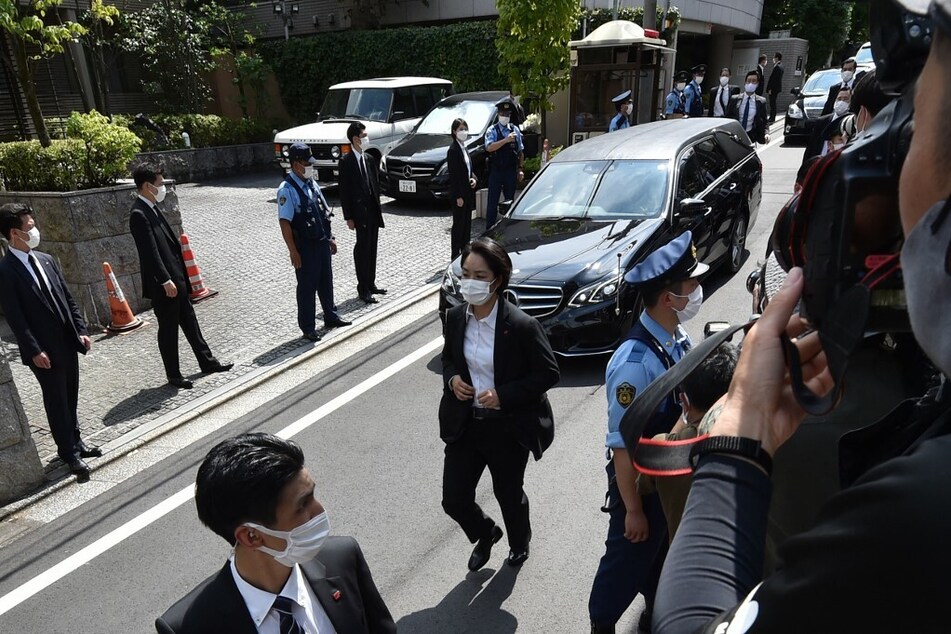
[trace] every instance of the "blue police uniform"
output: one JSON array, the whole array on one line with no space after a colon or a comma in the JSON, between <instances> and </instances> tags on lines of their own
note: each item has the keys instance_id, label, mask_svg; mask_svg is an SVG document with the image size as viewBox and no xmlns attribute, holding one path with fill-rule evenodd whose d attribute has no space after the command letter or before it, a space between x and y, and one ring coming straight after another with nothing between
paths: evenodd
<instances>
[{"instance_id":1,"label":"blue police uniform","mask_svg":"<svg viewBox=\"0 0 951 634\"><path fill-rule=\"evenodd\" d=\"M684 109L687 114L692 117L703 116L702 90L696 80L692 80L685 88L684 93Z\"/></svg>"},{"instance_id":2,"label":"blue police uniform","mask_svg":"<svg viewBox=\"0 0 951 634\"><path fill-rule=\"evenodd\" d=\"M685 99L683 93L674 89L666 96L664 113L665 115L680 114L685 114Z\"/></svg>"},{"instance_id":3,"label":"blue police uniform","mask_svg":"<svg viewBox=\"0 0 951 634\"><path fill-rule=\"evenodd\" d=\"M325 325L340 321L333 297L333 283L331 261L331 243L333 239L330 223L330 209L319 187L310 179L304 180L292 171L287 176L277 190L277 198L279 219L291 223L295 245L300 256L301 266L296 270L297 286L298 323L304 335L315 332L316 322L316 305L315 294L320 299Z\"/></svg>"},{"instance_id":4,"label":"blue police uniform","mask_svg":"<svg viewBox=\"0 0 951 634\"><path fill-rule=\"evenodd\" d=\"M488 154L488 194L486 216L486 228L492 227L497 219L497 212L500 195L504 194L506 200L514 200L519 164L519 157L524 151L522 138L520 130L510 122L506 127L497 122L488 129L485 140L485 147ZM515 114L515 104L510 98L505 98L496 104L501 114ZM493 153L488 151L489 146L507 137L511 132L515 132L515 142L506 144Z\"/></svg>"},{"instance_id":5,"label":"blue police uniform","mask_svg":"<svg viewBox=\"0 0 951 634\"><path fill-rule=\"evenodd\" d=\"M648 605L652 604L668 542L665 517L657 493L642 496L642 506L649 525L648 540L634 544L624 537L626 511L616 480L611 451L626 448L620 432L620 420L635 398L653 381L683 357L691 347L690 338L679 324L673 333L668 332L645 310L608 362L605 383L608 402L608 428L605 443L608 450L608 494L604 510L610 514L606 548L594 580L589 601L589 613L596 632L599 625L609 632L639 592L644 594ZM627 283L657 288L676 281L699 276L709 269L697 260L688 231L650 255L624 276ZM648 437L669 431L682 411L675 393L665 399L651 418L643 433Z\"/></svg>"},{"instance_id":6,"label":"blue police uniform","mask_svg":"<svg viewBox=\"0 0 951 634\"><path fill-rule=\"evenodd\" d=\"M624 105L631 102L631 90L626 90L611 99L612 101L619 110L617 114L612 118L609 124L609 132L625 129L630 126L628 115L619 109Z\"/></svg>"}]
</instances>

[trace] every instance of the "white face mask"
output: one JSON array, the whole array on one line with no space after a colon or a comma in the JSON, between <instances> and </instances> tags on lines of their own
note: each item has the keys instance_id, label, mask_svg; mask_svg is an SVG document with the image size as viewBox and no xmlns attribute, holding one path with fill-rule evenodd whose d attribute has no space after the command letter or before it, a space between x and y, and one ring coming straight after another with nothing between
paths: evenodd
<instances>
[{"instance_id":1,"label":"white face mask","mask_svg":"<svg viewBox=\"0 0 951 634\"><path fill-rule=\"evenodd\" d=\"M686 85L684 82L678 82L675 87L677 91L683 91Z\"/></svg>"},{"instance_id":2,"label":"white face mask","mask_svg":"<svg viewBox=\"0 0 951 634\"><path fill-rule=\"evenodd\" d=\"M460 292L464 300L471 305L480 306L488 302L492 295L490 288L494 280L490 281L465 278L460 281Z\"/></svg>"},{"instance_id":3,"label":"white face mask","mask_svg":"<svg viewBox=\"0 0 951 634\"><path fill-rule=\"evenodd\" d=\"M314 175L314 169L313 165L307 165L304 169L304 173L303 177L305 180L312 179Z\"/></svg>"},{"instance_id":4,"label":"white face mask","mask_svg":"<svg viewBox=\"0 0 951 634\"><path fill-rule=\"evenodd\" d=\"M841 77L842 81L846 83L850 82L854 74L854 71L848 70L841 70Z\"/></svg>"},{"instance_id":5,"label":"white face mask","mask_svg":"<svg viewBox=\"0 0 951 634\"><path fill-rule=\"evenodd\" d=\"M730 78L726 76L722 76L719 78L720 84L721 86L725 87L729 84Z\"/></svg>"},{"instance_id":6,"label":"white face mask","mask_svg":"<svg viewBox=\"0 0 951 634\"><path fill-rule=\"evenodd\" d=\"M633 109L632 104L625 104L622 110L623 110L624 114L629 115L631 114L632 110Z\"/></svg>"},{"instance_id":7,"label":"white face mask","mask_svg":"<svg viewBox=\"0 0 951 634\"><path fill-rule=\"evenodd\" d=\"M834 102L833 110L837 118L845 115L849 109L850 103L842 100L838 100Z\"/></svg>"},{"instance_id":8,"label":"white face mask","mask_svg":"<svg viewBox=\"0 0 951 634\"><path fill-rule=\"evenodd\" d=\"M456 132L456 137L458 141L463 142L467 141L468 135L468 130L464 129L458 129Z\"/></svg>"},{"instance_id":9,"label":"white face mask","mask_svg":"<svg viewBox=\"0 0 951 634\"><path fill-rule=\"evenodd\" d=\"M948 252L951 247L951 210L949 201L939 201L921 218L906 238L901 254L901 264L903 272L907 307L913 332L917 341L927 356L944 375L951 377L951 312L949 302L951 295L951 276L947 269Z\"/></svg>"},{"instance_id":10,"label":"white face mask","mask_svg":"<svg viewBox=\"0 0 951 634\"><path fill-rule=\"evenodd\" d=\"M38 247L40 243L40 234L39 230L35 226L28 231L19 233L26 233L28 238L24 241L29 249L34 249ZM21 238L22 241L22 235Z\"/></svg>"},{"instance_id":11,"label":"white face mask","mask_svg":"<svg viewBox=\"0 0 951 634\"><path fill-rule=\"evenodd\" d=\"M678 316L680 323L685 323L697 315L703 302L703 295L702 286L699 286L687 296L683 296L671 293L675 297L682 298L686 297L687 303L683 309L674 309Z\"/></svg>"},{"instance_id":12,"label":"white face mask","mask_svg":"<svg viewBox=\"0 0 951 634\"><path fill-rule=\"evenodd\" d=\"M324 512L290 531L277 531L252 523L246 523L245 526L252 528L266 535L285 540L286 546L285 551L277 551L264 546L259 546L258 550L270 555L279 563L288 567L308 562L316 556L330 534L330 523L326 512Z\"/></svg>"},{"instance_id":13,"label":"white face mask","mask_svg":"<svg viewBox=\"0 0 951 634\"><path fill-rule=\"evenodd\" d=\"M163 185L157 187L153 185L157 190L154 195L155 201L157 203L163 202L165 198L167 193L166 187L163 183Z\"/></svg>"},{"instance_id":14,"label":"white face mask","mask_svg":"<svg viewBox=\"0 0 951 634\"><path fill-rule=\"evenodd\" d=\"M746 93L751 94L755 93L757 88L758 88L758 84L754 83L748 83L745 85L745 89Z\"/></svg>"},{"instance_id":15,"label":"white face mask","mask_svg":"<svg viewBox=\"0 0 951 634\"><path fill-rule=\"evenodd\" d=\"M694 78L697 84L700 85L703 83L704 77L705 76L701 75L699 76L695 76L695 78Z\"/></svg>"},{"instance_id":16,"label":"white face mask","mask_svg":"<svg viewBox=\"0 0 951 634\"><path fill-rule=\"evenodd\" d=\"M498 118L498 121L503 127L508 125L510 122L510 117L508 116L501 116L501 114Z\"/></svg>"}]
</instances>

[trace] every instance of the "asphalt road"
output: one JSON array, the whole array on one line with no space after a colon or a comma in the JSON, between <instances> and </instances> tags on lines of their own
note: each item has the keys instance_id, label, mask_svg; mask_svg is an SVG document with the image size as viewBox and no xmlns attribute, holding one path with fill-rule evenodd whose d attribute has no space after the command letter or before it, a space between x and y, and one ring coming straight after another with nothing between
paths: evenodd
<instances>
[{"instance_id":1,"label":"asphalt road","mask_svg":"<svg viewBox=\"0 0 951 634\"><path fill-rule=\"evenodd\" d=\"M533 522L532 554L527 563L517 572L504 565L504 539L485 570L470 575L465 567L472 546L440 507L442 447L435 418L439 394L439 321L434 317L419 321L308 382L261 405L259 409L146 469L99 497L31 531L3 548L0 576L0 633L64 632L107 633L151 632L154 617L225 562L230 547L199 524L188 491L202 456L215 441L248 430L277 432L309 415L310 425L297 424L293 438L303 446L318 484L317 493L330 515L334 533L354 535L362 546L377 583L402 632L429 633L586 632L588 591L602 550L607 517L599 511L604 491L604 358L564 360L561 382L550 394L557 421L556 441L542 461L529 464L526 480ZM764 197L758 220L749 235L749 258L741 273L728 280L715 276L705 284L706 302L687 330L698 339L707 320L741 321L750 315L750 299L744 285L746 274L763 254L775 214L789 195L802 150L775 145L764 149ZM100 553L37 593L10 594L94 542L123 525L129 530L126 539L100 542ZM478 496L490 514L500 519L486 475ZM640 602L628 612L619 631L633 630ZM148 523L157 504L173 510ZM375 377L370 389L356 389L363 381ZM393 375L379 380L388 367Z\"/></svg>"}]
</instances>

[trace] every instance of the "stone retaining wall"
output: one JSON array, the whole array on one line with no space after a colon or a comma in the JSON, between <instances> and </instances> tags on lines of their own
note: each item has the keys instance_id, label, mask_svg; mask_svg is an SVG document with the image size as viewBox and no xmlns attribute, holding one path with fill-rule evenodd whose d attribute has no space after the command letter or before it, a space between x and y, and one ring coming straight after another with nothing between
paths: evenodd
<instances>
[{"instance_id":1,"label":"stone retaining wall","mask_svg":"<svg viewBox=\"0 0 951 634\"><path fill-rule=\"evenodd\" d=\"M270 168L277 169L277 165L274 161L274 147L271 142L192 149L162 151L138 154L130 165L130 171L143 162L148 162L159 165L163 169L165 178L174 180L181 183L220 178L242 173L257 172Z\"/></svg>"},{"instance_id":2,"label":"stone retaining wall","mask_svg":"<svg viewBox=\"0 0 951 634\"><path fill-rule=\"evenodd\" d=\"M6 359L0 358L0 506L34 491L43 481L44 473L20 399L19 393L14 383L9 363ZM19 363L19 355L14 362Z\"/></svg>"}]
</instances>

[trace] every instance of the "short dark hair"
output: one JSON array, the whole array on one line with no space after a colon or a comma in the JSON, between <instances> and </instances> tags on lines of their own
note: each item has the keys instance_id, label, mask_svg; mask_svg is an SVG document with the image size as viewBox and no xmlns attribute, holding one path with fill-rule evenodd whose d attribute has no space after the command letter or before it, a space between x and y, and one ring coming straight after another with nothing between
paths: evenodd
<instances>
[{"instance_id":1,"label":"short dark hair","mask_svg":"<svg viewBox=\"0 0 951 634\"><path fill-rule=\"evenodd\" d=\"M891 102L892 98L883 91L876 77L874 68L862 74L853 87L850 103L850 110L857 115L863 105L871 116L875 116Z\"/></svg>"},{"instance_id":2,"label":"short dark hair","mask_svg":"<svg viewBox=\"0 0 951 634\"><path fill-rule=\"evenodd\" d=\"M842 62L840 67L844 69L845 65L851 63L855 69L856 67L857 69L857 60L853 57L849 57L845 59Z\"/></svg>"},{"instance_id":3,"label":"short dark hair","mask_svg":"<svg viewBox=\"0 0 951 634\"><path fill-rule=\"evenodd\" d=\"M133 171L133 180L137 189L141 189L144 183L148 183L153 184L159 175L163 175L163 169L150 163L142 163L135 167Z\"/></svg>"},{"instance_id":4,"label":"short dark hair","mask_svg":"<svg viewBox=\"0 0 951 634\"><path fill-rule=\"evenodd\" d=\"M22 216L33 214L32 208L28 205L24 203L6 203L0 207L0 229L4 238L9 241L12 229L22 230L23 223Z\"/></svg>"},{"instance_id":5,"label":"short dark hair","mask_svg":"<svg viewBox=\"0 0 951 634\"><path fill-rule=\"evenodd\" d=\"M758 73L754 70L748 71L745 77L748 80L751 76L756 78L758 84L759 77Z\"/></svg>"},{"instance_id":6,"label":"short dark hair","mask_svg":"<svg viewBox=\"0 0 951 634\"><path fill-rule=\"evenodd\" d=\"M758 61L762 62L767 60L767 56L765 53L761 53L758 59Z\"/></svg>"},{"instance_id":7,"label":"short dark hair","mask_svg":"<svg viewBox=\"0 0 951 634\"><path fill-rule=\"evenodd\" d=\"M777 51L777 52L774 53L774 58L779 60L781 61L783 57L782 54L782 53Z\"/></svg>"},{"instance_id":8,"label":"short dark hair","mask_svg":"<svg viewBox=\"0 0 951 634\"><path fill-rule=\"evenodd\" d=\"M667 292L672 292L679 295L683 288L684 279L676 281L661 285L648 285L641 288L641 295L645 308L652 308L657 305L662 295Z\"/></svg>"},{"instance_id":9,"label":"short dark hair","mask_svg":"<svg viewBox=\"0 0 951 634\"><path fill-rule=\"evenodd\" d=\"M692 407L705 411L710 409L728 390L738 361L738 352L736 347L729 343L723 343L705 360L683 380L681 387Z\"/></svg>"},{"instance_id":10,"label":"short dark hair","mask_svg":"<svg viewBox=\"0 0 951 634\"><path fill-rule=\"evenodd\" d=\"M348 126L347 131L347 139L348 143L352 143L354 137L359 137L366 127L363 123L359 122L353 122Z\"/></svg>"},{"instance_id":11,"label":"short dark hair","mask_svg":"<svg viewBox=\"0 0 951 634\"><path fill-rule=\"evenodd\" d=\"M725 72L729 75L733 75L732 74L731 70L727 67L725 67L720 70L720 73L721 77L724 72Z\"/></svg>"},{"instance_id":12,"label":"short dark hair","mask_svg":"<svg viewBox=\"0 0 951 634\"><path fill-rule=\"evenodd\" d=\"M496 292L500 292L506 288L510 281L513 267L510 257L503 247L496 241L488 237L480 237L464 247L461 256L460 264L464 265L470 254L476 254L482 257L497 279L502 280Z\"/></svg>"},{"instance_id":13,"label":"short dark hair","mask_svg":"<svg viewBox=\"0 0 951 634\"><path fill-rule=\"evenodd\" d=\"M462 118L457 118L452 122L451 129L451 134L454 136L459 127L464 126L468 129L468 125L466 121Z\"/></svg>"},{"instance_id":14,"label":"short dark hair","mask_svg":"<svg viewBox=\"0 0 951 634\"><path fill-rule=\"evenodd\" d=\"M211 449L200 466L197 474L195 499L199 518L207 527L234 546L235 542L234 532L236 528L246 522L268 525L275 523L277 506L283 489L304 467L304 455L297 443L264 433L248 433L225 440Z\"/></svg>"}]
</instances>

